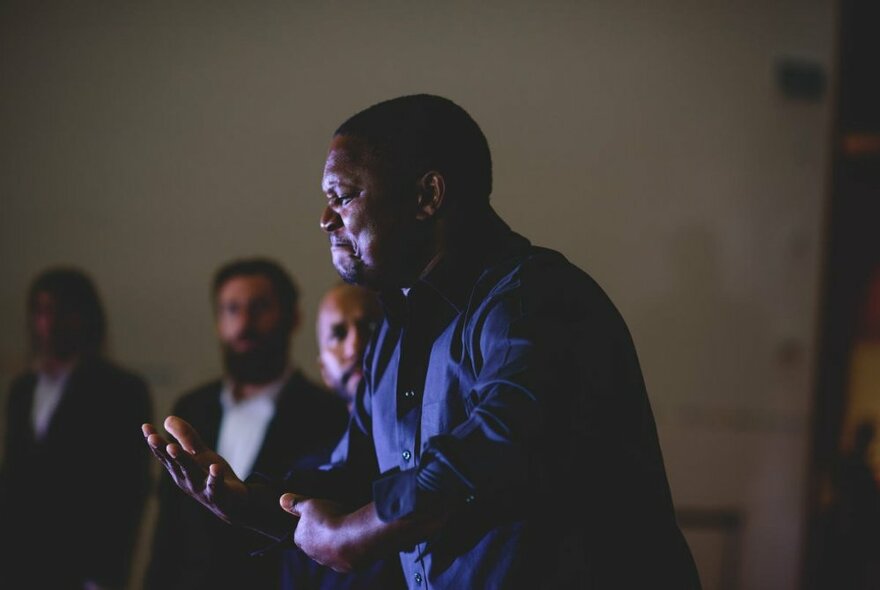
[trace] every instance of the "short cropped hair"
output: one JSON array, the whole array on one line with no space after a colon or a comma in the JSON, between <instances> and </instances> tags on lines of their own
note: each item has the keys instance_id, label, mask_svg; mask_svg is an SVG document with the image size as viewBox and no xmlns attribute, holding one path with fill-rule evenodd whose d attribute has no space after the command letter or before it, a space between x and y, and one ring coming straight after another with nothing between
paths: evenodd
<instances>
[{"instance_id":1,"label":"short cropped hair","mask_svg":"<svg viewBox=\"0 0 880 590\"><path fill-rule=\"evenodd\" d=\"M58 267L45 270L34 279L30 285L27 302L29 316L33 314L39 293L47 293L52 296L58 309L63 313L74 313L82 318L82 329L77 343L80 353L93 354L98 353L106 341L107 323L105 312L96 288L90 277L80 269L68 267Z\"/></svg>"},{"instance_id":2,"label":"short cropped hair","mask_svg":"<svg viewBox=\"0 0 880 590\"><path fill-rule=\"evenodd\" d=\"M485 136L479 126L466 111L449 99L427 94L417 94L399 97L378 103L359 112L340 125L334 135L358 137L389 156L408 173L418 176L430 170L436 170L443 175L450 194L460 196L459 205L466 208L487 206L492 188L492 168L490 150Z\"/></svg>"},{"instance_id":3,"label":"short cropped hair","mask_svg":"<svg viewBox=\"0 0 880 590\"><path fill-rule=\"evenodd\" d=\"M284 324L287 329L292 329L294 321L294 316L299 300L299 291L293 279L281 265L271 259L258 257L234 260L221 266L215 273L213 281L212 294L213 303L216 309L217 296L225 283L235 277L256 275L265 277L270 281L279 300Z\"/></svg>"}]
</instances>

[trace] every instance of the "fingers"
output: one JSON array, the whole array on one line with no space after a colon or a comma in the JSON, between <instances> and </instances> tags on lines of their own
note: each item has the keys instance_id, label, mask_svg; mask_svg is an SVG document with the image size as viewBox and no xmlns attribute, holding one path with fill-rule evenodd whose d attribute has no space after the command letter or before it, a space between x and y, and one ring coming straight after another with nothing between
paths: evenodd
<instances>
[{"instance_id":1,"label":"fingers","mask_svg":"<svg viewBox=\"0 0 880 590\"><path fill-rule=\"evenodd\" d=\"M197 463L193 456L179 445L171 443L167 445L166 450L167 454L172 458L178 470L178 472L186 481L191 488L195 490L200 489L205 481L206 477L205 469Z\"/></svg>"},{"instance_id":2,"label":"fingers","mask_svg":"<svg viewBox=\"0 0 880 590\"><path fill-rule=\"evenodd\" d=\"M142 433L149 446L152 448L158 446L164 446L164 442L154 426L148 423L146 423L141 426Z\"/></svg>"},{"instance_id":3,"label":"fingers","mask_svg":"<svg viewBox=\"0 0 880 590\"><path fill-rule=\"evenodd\" d=\"M152 453L159 460L175 481L179 487L194 490L199 488L205 479L205 470L199 466L193 456L178 444L169 443L158 434L153 426L149 424L143 424L141 430ZM183 420L176 418L178 422L178 432L187 428L194 432ZM165 426L170 432L175 433Z\"/></svg>"},{"instance_id":4,"label":"fingers","mask_svg":"<svg viewBox=\"0 0 880 590\"><path fill-rule=\"evenodd\" d=\"M221 464L214 463L209 466L208 476L205 481L206 494L211 500L215 501L219 491L218 487L222 485L223 479L223 468Z\"/></svg>"},{"instance_id":5,"label":"fingers","mask_svg":"<svg viewBox=\"0 0 880 590\"><path fill-rule=\"evenodd\" d=\"M164 448L166 443L162 437L157 432L153 426L149 424L144 424L142 427L142 431L148 446L152 452L158 459L164 463L170 459L165 452Z\"/></svg>"},{"instance_id":6,"label":"fingers","mask_svg":"<svg viewBox=\"0 0 880 590\"><path fill-rule=\"evenodd\" d=\"M145 437L148 447L152 453L175 480L179 481L183 474L175 459L168 452L168 447L173 446L167 444L165 440L158 434L153 426L145 423L142 427L142 431Z\"/></svg>"},{"instance_id":7,"label":"fingers","mask_svg":"<svg viewBox=\"0 0 880 590\"><path fill-rule=\"evenodd\" d=\"M164 426L167 431L178 440L182 448L188 453L193 454L209 450L202 440L197 431L186 421L176 416L168 416L164 422Z\"/></svg>"},{"instance_id":8,"label":"fingers","mask_svg":"<svg viewBox=\"0 0 880 590\"><path fill-rule=\"evenodd\" d=\"M281 508L293 515L299 517L301 516L301 503L309 499L307 496L291 493L285 493L280 497L279 501Z\"/></svg>"}]
</instances>

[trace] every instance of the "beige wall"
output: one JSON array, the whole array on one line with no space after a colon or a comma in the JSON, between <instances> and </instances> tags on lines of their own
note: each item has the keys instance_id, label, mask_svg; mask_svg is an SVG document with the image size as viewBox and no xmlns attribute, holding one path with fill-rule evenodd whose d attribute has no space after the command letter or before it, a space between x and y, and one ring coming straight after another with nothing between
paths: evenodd
<instances>
[{"instance_id":1,"label":"beige wall","mask_svg":"<svg viewBox=\"0 0 880 590\"><path fill-rule=\"evenodd\" d=\"M302 285L307 320L294 348L298 364L316 378L313 312L320 294L335 278L317 221L321 210L320 173L330 133L345 117L378 100L416 91L442 94L459 102L481 123L494 151L496 208L514 227L538 243L560 249L603 284L629 321L643 364L678 507L733 508L745 515L739 578L741 588L794 589L798 570L828 151L831 99L805 104L783 100L774 82L774 64L783 55L811 58L830 69L833 61L833 0L612 2L517 2L502 3L356 2L6 2L0 9L0 316L0 385L4 386L23 361L23 293L32 275L50 263L77 263L93 273L109 309L113 355L148 376L163 416L177 393L218 371L208 303L208 277L219 263L238 255L269 254L287 264ZM690 532L709 589L716 586L717 539Z\"/></svg>"}]
</instances>

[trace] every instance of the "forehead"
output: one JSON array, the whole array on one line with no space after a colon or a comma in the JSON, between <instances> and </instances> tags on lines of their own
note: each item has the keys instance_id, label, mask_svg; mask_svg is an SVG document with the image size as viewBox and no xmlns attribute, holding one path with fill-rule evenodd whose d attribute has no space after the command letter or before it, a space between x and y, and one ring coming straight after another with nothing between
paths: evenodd
<instances>
[{"instance_id":1,"label":"forehead","mask_svg":"<svg viewBox=\"0 0 880 590\"><path fill-rule=\"evenodd\" d=\"M323 183L331 186L339 182L354 182L361 181L366 176L375 176L387 173L389 169L389 158L374 146L364 139L354 136L340 135L332 139L325 164Z\"/></svg>"},{"instance_id":2,"label":"forehead","mask_svg":"<svg viewBox=\"0 0 880 590\"><path fill-rule=\"evenodd\" d=\"M219 300L242 299L247 299L261 297L272 298L275 294L274 289L271 281L267 276L255 274L253 275L236 275L227 280L220 288L217 295Z\"/></svg>"},{"instance_id":3,"label":"forehead","mask_svg":"<svg viewBox=\"0 0 880 590\"><path fill-rule=\"evenodd\" d=\"M46 290L42 290L35 293L29 304L29 312L42 313L75 314L79 311L76 305L72 304L69 300L65 300L52 291Z\"/></svg>"},{"instance_id":4,"label":"forehead","mask_svg":"<svg viewBox=\"0 0 880 590\"><path fill-rule=\"evenodd\" d=\"M329 295L324 301L320 309L319 318L322 322L334 322L343 321L363 314L363 307L352 297L337 292Z\"/></svg>"},{"instance_id":5,"label":"forehead","mask_svg":"<svg viewBox=\"0 0 880 590\"><path fill-rule=\"evenodd\" d=\"M366 295L358 289L353 287L341 287L329 293L322 302L319 313L319 320L323 322L332 322L347 321L359 319L371 313L372 307L368 298L368 294Z\"/></svg>"}]
</instances>

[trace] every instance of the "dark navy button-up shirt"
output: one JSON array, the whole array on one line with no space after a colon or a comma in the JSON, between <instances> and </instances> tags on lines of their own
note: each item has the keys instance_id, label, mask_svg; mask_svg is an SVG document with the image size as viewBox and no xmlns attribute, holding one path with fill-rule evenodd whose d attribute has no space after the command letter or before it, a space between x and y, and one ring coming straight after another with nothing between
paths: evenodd
<instances>
[{"instance_id":1,"label":"dark navy button-up shirt","mask_svg":"<svg viewBox=\"0 0 880 590\"><path fill-rule=\"evenodd\" d=\"M390 521L418 512L451 511L452 517L440 532L400 554L405 579L412 588L534 588L547 587L622 588L653 587L688 589L699 587L693 562L675 519L654 423L632 341L620 315L596 283L557 252L533 246L491 212L475 232L463 232L460 241L406 293L385 294L386 319L375 334L365 359L365 376L346 435L337 448L323 490L311 490L356 504L374 500L381 520ZM289 480L289 489L302 489L295 476Z\"/></svg>"}]
</instances>

